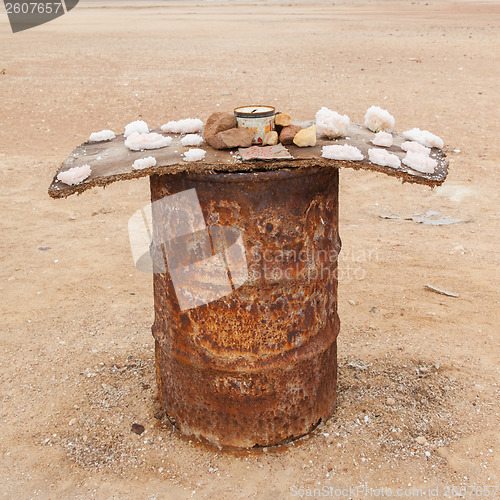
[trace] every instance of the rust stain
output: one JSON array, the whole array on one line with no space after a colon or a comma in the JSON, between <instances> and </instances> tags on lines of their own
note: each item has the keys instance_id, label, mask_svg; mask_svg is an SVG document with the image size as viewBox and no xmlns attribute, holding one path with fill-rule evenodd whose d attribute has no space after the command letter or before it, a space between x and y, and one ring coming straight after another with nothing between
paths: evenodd
<instances>
[{"instance_id":1,"label":"rust stain","mask_svg":"<svg viewBox=\"0 0 500 500\"><path fill-rule=\"evenodd\" d=\"M340 249L338 230L338 170L312 167L301 170L242 173L151 175L151 193L153 202L171 194L195 188L207 223L234 227L243 234L249 273L247 282L228 296L188 311L181 312L168 272L154 274L155 321L152 329L156 344L157 379L161 403L184 434L219 446L238 447L269 446L306 434L321 420L331 416L335 408L337 367L336 340L339 330L337 307L337 256ZM161 214L153 219L154 231L161 232L167 224Z\"/></svg>"}]
</instances>

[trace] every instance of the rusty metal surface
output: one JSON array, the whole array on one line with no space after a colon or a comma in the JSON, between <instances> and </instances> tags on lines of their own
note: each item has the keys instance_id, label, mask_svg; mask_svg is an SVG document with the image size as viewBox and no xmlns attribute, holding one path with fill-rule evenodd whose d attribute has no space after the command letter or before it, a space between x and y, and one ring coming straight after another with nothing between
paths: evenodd
<instances>
[{"instance_id":1,"label":"rusty metal surface","mask_svg":"<svg viewBox=\"0 0 500 500\"><path fill-rule=\"evenodd\" d=\"M298 437L312 430L320 420L333 415L336 399L336 338L339 331L337 308L337 255L341 248L338 230L338 170L311 167L303 170L226 174L198 174L152 175L151 180L152 201L195 187L207 226L216 224L238 228L243 235L249 271L248 281L228 296L184 312L180 310L168 271L154 274L155 321L152 329L156 344L156 366L160 399L167 413L175 419L182 433L221 446L249 447L277 444L288 438ZM153 232L160 237L167 226L165 218L157 212L153 218Z\"/></svg>"},{"instance_id":2,"label":"rusty metal surface","mask_svg":"<svg viewBox=\"0 0 500 500\"><path fill-rule=\"evenodd\" d=\"M52 198L64 198L73 194L83 192L95 186L105 186L114 182L158 174L228 172L249 172L258 170L298 169L319 166L326 168L349 168L375 171L399 178L406 182L416 183L434 187L442 184L448 173L448 165L443 151L434 148L431 153L439 163L434 174L427 174L416 171L404 165L397 169L375 165L368 160L367 150L373 146L370 141L375 134L359 124L352 123L346 137L335 140L319 138L315 147L301 148L294 145L287 146L295 160L255 161L238 162L233 151L218 151L204 143L201 148L207 151L204 161L194 162L185 162L180 155L190 149L181 145L179 135L169 134L173 139L172 145L165 148L140 152L130 151L124 144L124 138L122 134L109 142L93 143L84 143L73 151L56 173L48 191ZM321 158L321 150L324 145L345 143L358 147L366 158L361 161L344 161ZM58 172L89 164L92 170L90 177L80 184L70 186L56 180ZM135 160L152 155L157 161L157 166L135 171L132 166ZM400 147L405 140L401 135L394 134L394 144L387 150L402 159L406 153ZM161 129L155 131L162 134Z\"/></svg>"}]
</instances>

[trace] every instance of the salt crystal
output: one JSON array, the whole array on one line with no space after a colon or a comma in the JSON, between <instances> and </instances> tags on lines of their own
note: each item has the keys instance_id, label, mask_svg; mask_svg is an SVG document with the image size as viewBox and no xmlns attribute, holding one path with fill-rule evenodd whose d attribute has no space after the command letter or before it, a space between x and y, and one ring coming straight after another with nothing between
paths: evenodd
<instances>
[{"instance_id":1,"label":"salt crystal","mask_svg":"<svg viewBox=\"0 0 500 500\"><path fill-rule=\"evenodd\" d=\"M371 141L373 144L377 146L388 147L392 146L393 142L393 138L392 134L385 132L378 132L373 138Z\"/></svg>"},{"instance_id":2,"label":"salt crystal","mask_svg":"<svg viewBox=\"0 0 500 500\"><path fill-rule=\"evenodd\" d=\"M414 151L408 151L404 159L403 158L403 163L413 169L423 173L434 173L436 167L438 163L436 160L424 154Z\"/></svg>"},{"instance_id":3,"label":"salt crystal","mask_svg":"<svg viewBox=\"0 0 500 500\"><path fill-rule=\"evenodd\" d=\"M408 139L414 141L418 142L424 146L431 148L433 147L441 149L444 147L444 141L439 137L426 130L422 130L418 128L413 128L413 129L403 132L403 136Z\"/></svg>"},{"instance_id":4,"label":"salt crystal","mask_svg":"<svg viewBox=\"0 0 500 500\"><path fill-rule=\"evenodd\" d=\"M196 134L188 134L181 139L181 145L186 147L189 146L199 146L203 143L203 139L200 135Z\"/></svg>"},{"instance_id":5,"label":"salt crystal","mask_svg":"<svg viewBox=\"0 0 500 500\"><path fill-rule=\"evenodd\" d=\"M192 134L201 131L203 126L203 122L199 119L194 119L188 118L177 121L170 121L166 124L162 125L161 129L163 132L179 134L181 133L186 134Z\"/></svg>"},{"instance_id":6,"label":"salt crystal","mask_svg":"<svg viewBox=\"0 0 500 500\"><path fill-rule=\"evenodd\" d=\"M325 136L331 138L335 138L345 136L350 124L350 118L346 115L342 115L323 106L316 114L316 124L318 137Z\"/></svg>"},{"instance_id":7,"label":"salt crystal","mask_svg":"<svg viewBox=\"0 0 500 500\"><path fill-rule=\"evenodd\" d=\"M146 122L139 120L130 123L126 125L124 135L125 139L126 138L133 134L135 132L140 133L138 134L145 133L149 133L149 128Z\"/></svg>"},{"instance_id":8,"label":"salt crystal","mask_svg":"<svg viewBox=\"0 0 500 500\"><path fill-rule=\"evenodd\" d=\"M395 123L395 119L387 110L383 109L378 106L371 106L367 111L365 115L365 119L364 124L368 129L376 133L382 131L386 132L390 132L393 130Z\"/></svg>"},{"instance_id":9,"label":"salt crystal","mask_svg":"<svg viewBox=\"0 0 500 500\"><path fill-rule=\"evenodd\" d=\"M372 148L368 150L368 155L371 162L378 165L383 166L394 168L400 168L401 164L399 157L386 151L385 149Z\"/></svg>"},{"instance_id":10,"label":"salt crystal","mask_svg":"<svg viewBox=\"0 0 500 500\"><path fill-rule=\"evenodd\" d=\"M411 141L406 141L401 144L401 149L405 151L411 151L418 152L425 155L429 155L431 151L430 148L426 147L421 144L417 142Z\"/></svg>"},{"instance_id":11,"label":"salt crystal","mask_svg":"<svg viewBox=\"0 0 500 500\"><path fill-rule=\"evenodd\" d=\"M206 153L207 152L202 149L198 149L194 148L196 149L190 149L186 152L184 154L184 161L199 161L204 159Z\"/></svg>"},{"instance_id":12,"label":"salt crystal","mask_svg":"<svg viewBox=\"0 0 500 500\"><path fill-rule=\"evenodd\" d=\"M114 139L116 136L114 132L110 130L101 130L103 131L91 133L89 137L89 142L97 142L108 141Z\"/></svg>"},{"instance_id":13,"label":"salt crystal","mask_svg":"<svg viewBox=\"0 0 500 500\"><path fill-rule=\"evenodd\" d=\"M76 185L82 182L91 175L91 169L89 165L82 165L84 166L71 168L63 172L61 172L57 175L57 179L62 182L68 185Z\"/></svg>"},{"instance_id":14,"label":"salt crystal","mask_svg":"<svg viewBox=\"0 0 500 500\"><path fill-rule=\"evenodd\" d=\"M172 137L167 137L157 133L140 133L134 132L125 140L125 144L130 150L135 151L145 150L152 149L157 149L165 147L170 145L172 141Z\"/></svg>"},{"instance_id":15,"label":"salt crystal","mask_svg":"<svg viewBox=\"0 0 500 500\"><path fill-rule=\"evenodd\" d=\"M133 169L139 170L151 167L156 166L157 162L155 158L151 156L148 157L139 159L135 160L135 161L132 166Z\"/></svg>"},{"instance_id":16,"label":"salt crystal","mask_svg":"<svg viewBox=\"0 0 500 500\"><path fill-rule=\"evenodd\" d=\"M322 151L322 157L330 159L343 160L351 160L358 161L363 160L364 156L359 149L353 146L346 144L343 145L335 145L323 146Z\"/></svg>"}]
</instances>

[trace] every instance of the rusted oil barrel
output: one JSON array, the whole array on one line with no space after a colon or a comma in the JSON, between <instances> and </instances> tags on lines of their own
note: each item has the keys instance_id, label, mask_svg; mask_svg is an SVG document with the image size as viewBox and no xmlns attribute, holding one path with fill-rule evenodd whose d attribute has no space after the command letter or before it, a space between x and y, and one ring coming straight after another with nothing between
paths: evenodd
<instances>
[{"instance_id":1,"label":"rusted oil barrel","mask_svg":"<svg viewBox=\"0 0 500 500\"><path fill-rule=\"evenodd\" d=\"M228 295L205 305L182 311L168 270L157 268L154 277L155 319L152 330L156 343L156 368L160 400L165 410L176 422L182 433L221 446L247 447L273 445L308 433L323 419L330 417L335 408L337 367L336 338L340 328L337 310L337 256L340 249L338 230L338 170L312 167L308 169L242 173L187 174L151 176L152 203L172 194L195 188L207 227L215 224L238 229L242 233L248 268L248 279L243 285ZM166 231L162 213L153 213L153 231L157 234Z\"/></svg>"}]
</instances>

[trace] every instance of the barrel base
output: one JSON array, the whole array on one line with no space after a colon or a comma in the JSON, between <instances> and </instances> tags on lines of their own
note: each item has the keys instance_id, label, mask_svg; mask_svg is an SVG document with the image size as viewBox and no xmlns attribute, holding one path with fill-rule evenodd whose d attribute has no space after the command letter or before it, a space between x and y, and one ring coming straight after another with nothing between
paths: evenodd
<instances>
[{"instance_id":1,"label":"barrel base","mask_svg":"<svg viewBox=\"0 0 500 500\"><path fill-rule=\"evenodd\" d=\"M200 367L194 366L166 352L156 340L156 370L160 401L167 414L173 418L182 434L217 446L245 448L276 445L301 437L315 428L321 420L326 420L333 414L336 402L337 356L335 341L323 352L312 358L286 363L286 368L262 370L254 373L214 370L210 367Z\"/></svg>"}]
</instances>

